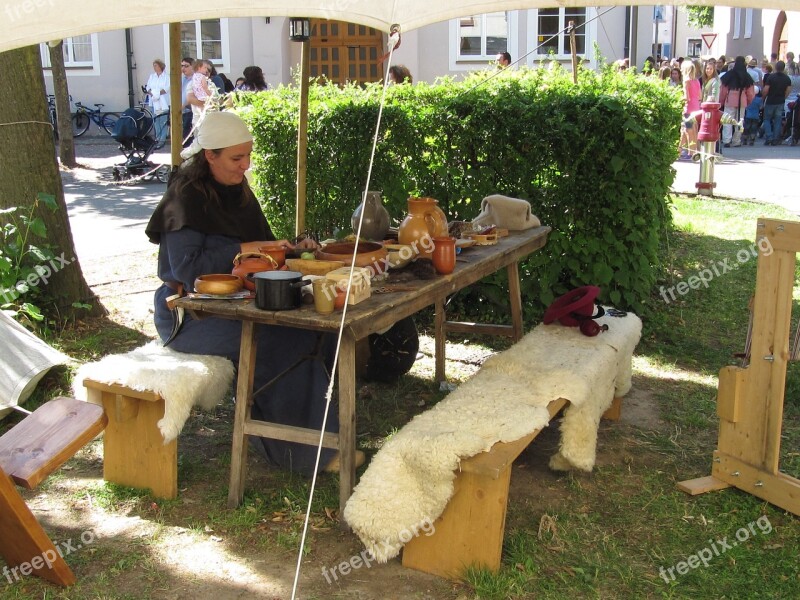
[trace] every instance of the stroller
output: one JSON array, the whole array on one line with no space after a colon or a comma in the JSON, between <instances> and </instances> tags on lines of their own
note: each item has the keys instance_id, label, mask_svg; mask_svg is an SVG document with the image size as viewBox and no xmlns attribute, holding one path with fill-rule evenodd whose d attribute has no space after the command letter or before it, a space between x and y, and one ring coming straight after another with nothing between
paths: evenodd
<instances>
[{"instance_id":1,"label":"stroller","mask_svg":"<svg viewBox=\"0 0 800 600\"><path fill-rule=\"evenodd\" d=\"M112 136L119 144L119 149L126 158L126 162L115 165L113 169L113 180L119 182L137 178L148 180L156 179L161 182L166 183L170 174L170 165L157 165L149 161L149 157L156 148L157 143L152 134L153 126L152 117L145 111L134 108L129 108L123 112L114 127Z\"/></svg>"},{"instance_id":2,"label":"stroller","mask_svg":"<svg viewBox=\"0 0 800 600\"><path fill-rule=\"evenodd\" d=\"M800 144L800 96L794 100L788 103L788 111L786 114L784 132L782 139L790 139L790 145L793 146Z\"/></svg>"}]
</instances>

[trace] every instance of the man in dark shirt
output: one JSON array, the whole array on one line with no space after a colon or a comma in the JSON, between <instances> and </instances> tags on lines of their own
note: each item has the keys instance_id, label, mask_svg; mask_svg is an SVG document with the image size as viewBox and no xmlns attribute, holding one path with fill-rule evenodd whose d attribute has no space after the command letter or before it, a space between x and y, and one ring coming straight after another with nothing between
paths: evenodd
<instances>
[{"instance_id":1,"label":"man in dark shirt","mask_svg":"<svg viewBox=\"0 0 800 600\"><path fill-rule=\"evenodd\" d=\"M785 100L791 89L791 79L784 72L786 64L782 61L776 61L775 66L775 72L765 77L763 94L764 100L764 115L765 145L782 145L782 121Z\"/></svg>"}]
</instances>

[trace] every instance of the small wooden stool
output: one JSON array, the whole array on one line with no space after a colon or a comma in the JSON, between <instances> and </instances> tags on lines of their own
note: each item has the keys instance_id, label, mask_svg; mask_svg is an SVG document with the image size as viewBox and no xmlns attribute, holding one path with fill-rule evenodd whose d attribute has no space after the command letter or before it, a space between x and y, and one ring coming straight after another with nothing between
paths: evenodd
<instances>
[{"instance_id":1,"label":"small wooden stool","mask_svg":"<svg viewBox=\"0 0 800 600\"><path fill-rule=\"evenodd\" d=\"M28 489L32 489L104 429L107 419L101 407L70 398L59 397L39 407L0 438L0 552L14 576L33 574L55 583L66 586L75 583L75 577L14 486L14 482Z\"/></svg>"},{"instance_id":2,"label":"small wooden stool","mask_svg":"<svg viewBox=\"0 0 800 600\"><path fill-rule=\"evenodd\" d=\"M84 384L90 402L103 405L109 421L104 436L103 480L126 486L151 490L153 497L172 499L177 496L177 439L165 444L157 423L165 415L165 400L158 394L151 391L137 391L121 385L102 383L86 378Z\"/></svg>"}]
</instances>

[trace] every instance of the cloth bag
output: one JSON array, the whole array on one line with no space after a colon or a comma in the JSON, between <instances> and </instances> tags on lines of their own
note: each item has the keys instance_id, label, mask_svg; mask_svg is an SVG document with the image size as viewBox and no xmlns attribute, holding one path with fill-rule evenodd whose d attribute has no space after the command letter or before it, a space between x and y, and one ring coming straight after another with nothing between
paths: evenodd
<instances>
[{"instance_id":1,"label":"cloth bag","mask_svg":"<svg viewBox=\"0 0 800 600\"><path fill-rule=\"evenodd\" d=\"M532 214L530 203L524 200L496 194L485 197L482 201L480 214L472 221L473 225L484 226L494 225L498 227L518 231L541 226L540 220Z\"/></svg>"}]
</instances>

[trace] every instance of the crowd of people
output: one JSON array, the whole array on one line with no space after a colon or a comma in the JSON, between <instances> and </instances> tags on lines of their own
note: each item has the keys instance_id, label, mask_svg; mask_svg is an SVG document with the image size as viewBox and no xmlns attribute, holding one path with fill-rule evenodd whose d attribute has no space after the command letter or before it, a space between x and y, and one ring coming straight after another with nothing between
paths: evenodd
<instances>
[{"instance_id":1,"label":"crowd of people","mask_svg":"<svg viewBox=\"0 0 800 600\"><path fill-rule=\"evenodd\" d=\"M780 145L787 143L793 146L800 144L800 68L792 52L786 52L784 60L779 60L777 54L760 61L755 56L743 56L700 59L684 58L657 61L648 56L643 63L642 73L654 75L658 64L657 76L672 86L680 86L684 101L679 160L690 160L697 150L697 128L701 102L720 102L724 115L720 143L725 148L753 145L758 138L763 137L765 145ZM618 64L619 69L628 67Z\"/></svg>"},{"instance_id":2,"label":"crowd of people","mask_svg":"<svg viewBox=\"0 0 800 600\"><path fill-rule=\"evenodd\" d=\"M261 67L249 66L244 69L242 75L233 82L223 73L218 73L212 61L185 56L181 61L182 85L181 112L184 147L190 143L192 130L197 124L210 99L220 103L225 95L234 92L255 92L267 90L268 86ZM156 58L153 62L153 72L143 88L154 117L154 126L157 145L164 145L168 132L168 120L165 116L170 112L170 81L164 61Z\"/></svg>"}]
</instances>

